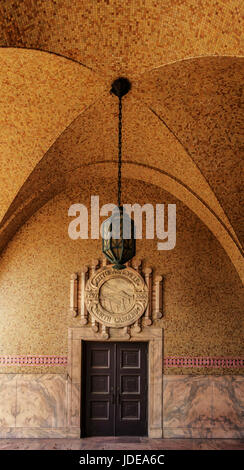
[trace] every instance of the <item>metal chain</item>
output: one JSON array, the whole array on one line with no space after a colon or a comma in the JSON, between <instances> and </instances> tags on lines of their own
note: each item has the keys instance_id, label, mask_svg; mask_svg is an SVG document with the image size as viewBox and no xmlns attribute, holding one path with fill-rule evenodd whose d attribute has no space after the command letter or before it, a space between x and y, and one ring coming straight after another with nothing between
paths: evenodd
<instances>
[{"instance_id":1,"label":"metal chain","mask_svg":"<svg viewBox=\"0 0 244 470\"><path fill-rule=\"evenodd\" d=\"M120 207L121 203L121 176L122 156L122 99L123 98L119 97L119 113L118 132L118 207Z\"/></svg>"}]
</instances>

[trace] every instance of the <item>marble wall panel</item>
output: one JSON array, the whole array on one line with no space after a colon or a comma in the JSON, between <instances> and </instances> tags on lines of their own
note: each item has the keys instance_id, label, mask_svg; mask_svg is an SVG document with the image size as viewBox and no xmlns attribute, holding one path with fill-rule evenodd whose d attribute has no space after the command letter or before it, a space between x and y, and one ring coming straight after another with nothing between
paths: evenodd
<instances>
[{"instance_id":1,"label":"marble wall panel","mask_svg":"<svg viewBox=\"0 0 244 470\"><path fill-rule=\"evenodd\" d=\"M242 437L244 434L244 380L242 377L228 376L226 377L215 377L212 379L213 393L213 427L216 434L217 431L219 435L225 437L231 430L235 437Z\"/></svg>"},{"instance_id":2,"label":"marble wall panel","mask_svg":"<svg viewBox=\"0 0 244 470\"><path fill-rule=\"evenodd\" d=\"M66 387L67 387L65 375L47 374L42 375L30 374L19 375L17 379L17 406L16 427L58 428L66 426L66 398L67 394Z\"/></svg>"},{"instance_id":3,"label":"marble wall panel","mask_svg":"<svg viewBox=\"0 0 244 470\"><path fill-rule=\"evenodd\" d=\"M242 438L244 435L244 378L241 376L232 377L232 376L164 376L163 413L163 421L164 437L171 438L177 437L202 438Z\"/></svg>"},{"instance_id":4,"label":"marble wall panel","mask_svg":"<svg viewBox=\"0 0 244 470\"><path fill-rule=\"evenodd\" d=\"M0 377L0 427L14 427L16 422L16 394L17 374L1 374Z\"/></svg>"},{"instance_id":5,"label":"marble wall panel","mask_svg":"<svg viewBox=\"0 0 244 470\"><path fill-rule=\"evenodd\" d=\"M212 414L212 391L211 378L201 376L197 377L181 376L168 376L164 378L164 392L163 396L164 410L163 414L164 418L164 426L172 428L180 428L184 427L191 428L199 428L203 429L211 426Z\"/></svg>"}]
</instances>

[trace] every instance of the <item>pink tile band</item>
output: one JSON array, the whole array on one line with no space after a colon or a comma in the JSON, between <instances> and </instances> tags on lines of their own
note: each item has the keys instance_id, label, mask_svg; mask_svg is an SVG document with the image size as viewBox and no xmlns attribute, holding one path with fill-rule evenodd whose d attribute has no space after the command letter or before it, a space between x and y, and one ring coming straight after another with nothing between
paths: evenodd
<instances>
[{"instance_id":1,"label":"pink tile band","mask_svg":"<svg viewBox=\"0 0 244 470\"><path fill-rule=\"evenodd\" d=\"M35 356L31 355L21 356L9 356L5 355L7 356L0 356L0 367L1 365L14 366L43 366L41 365L50 366L66 366L67 364L67 358L66 356L62 356L50 355L52 356L45 355L41 355Z\"/></svg>"},{"instance_id":2,"label":"pink tile band","mask_svg":"<svg viewBox=\"0 0 244 470\"><path fill-rule=\"evenodd\" d=\"M185 367L192 368L244 368L244 358L232 357L181 357L171 356L164 359L164 368L181 368ZM13 366L67 366L67 356L45 355L40 355L36 356L30 355L14 356L7 355L3 356L0 356L0 365Z\"/></svg>"},{"instance_id":3,"label":"pink tile band","mask_svg":"<svg viewBox=\"0 0 244 470\"><path fill-rule=\"evenodd\" d=\"M164 358L164 367L167 368L177 367L182 368L182 367L195 368L244 368L244 358L232 357L225 357L227 358L221 357L176 357L172 356Z\"/></svg>"}]
</instances>

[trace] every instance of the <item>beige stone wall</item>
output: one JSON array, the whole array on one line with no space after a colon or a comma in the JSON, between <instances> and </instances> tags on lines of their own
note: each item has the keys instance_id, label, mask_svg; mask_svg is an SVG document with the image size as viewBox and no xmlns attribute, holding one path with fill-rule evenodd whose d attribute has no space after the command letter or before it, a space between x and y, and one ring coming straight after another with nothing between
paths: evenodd
<instances>
[{"instance_id":1,"label":"beige stone wall","mask_svg":"<svg viewBox=\"0 0 244 470\"><path fill-rule=\"evenodd\" d=\"M67 231L70 220L67 214L69 206L73 203L78 202L89 205L90 195L99 195L101 204L117 201L114 181L105 180L101 183L94 178L75 188L58 195L35 214L17 233L3 254L0 265L0 355L42 355L67 355L67 326L79 326L79 318L69 318L69 290L70 274L79 270L83 264L88 264L101 253L101 240L85 240L73 241L69 239ZM166 252L158 252L156 240L142 240L137 242L137 256L158 273L164 275L164 318L157 323L164 328L164 356L210 356L239 357L244 355L241 282L233 266L223 249L205 226L192 212L166 192L152 185L129 180L124 182L124 194L128 203L177 203L177 244L174 250ZM38 373L50 371L47 366L1 366L0 372ZM194 369L194 374L217 373L240 374L244 369L221 369L215 370L209 369ZM165 369L166 374L193 373L191 368ZM52 366L52 372L65 372L66 368L61 366Z\"/></svg>"}]
</instances>

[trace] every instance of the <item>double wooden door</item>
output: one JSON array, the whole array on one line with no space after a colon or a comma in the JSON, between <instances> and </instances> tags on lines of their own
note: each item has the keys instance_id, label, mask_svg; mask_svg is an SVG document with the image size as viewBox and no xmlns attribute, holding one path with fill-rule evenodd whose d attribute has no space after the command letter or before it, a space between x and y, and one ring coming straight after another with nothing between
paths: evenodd
<instances>
[{"instance_id":1,"label":"double wooden door","mask_svg":"<svg viewBox=\"0 0 244 470\"><path fill-rule=\"evenodd\" d=\"M81 397L81 436L129 435L138 436L147 435L147 343L143 342L127 343L129 342L83 342L82 361L82 381L83 387Z\"/></svg>"}]
</instances>

